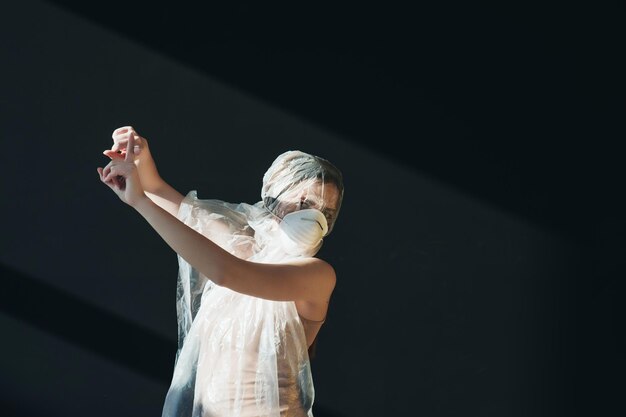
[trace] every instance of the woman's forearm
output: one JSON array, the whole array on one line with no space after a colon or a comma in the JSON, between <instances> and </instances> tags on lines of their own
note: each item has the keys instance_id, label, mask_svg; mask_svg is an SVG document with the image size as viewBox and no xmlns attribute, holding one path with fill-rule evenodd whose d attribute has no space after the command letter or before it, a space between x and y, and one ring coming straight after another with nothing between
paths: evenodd
<instances>
[{"instance_id":1,"label":"woman's forearm","mask_svg":"<svg viewBox=\"0 0 626 417\"><path fill-rule=\"evenodd\" d=\"M228 272L233 273L240 260L188 226L146 197L133 206L139 212L172 249L200 272L219 285L223 283Z\"/></svg>"},{"instance_id":2,"label":"woman's forearm","mask_svg":"<svg viewBox=\"0 0 626 417\"><path fill-rule=\"evenodd\" d=\"M146 194L152 201L172 215L176 216L181 201L185 197L161 178L149 150L146 145L145 152L135 162L142 186Z\"/></svg>"},{"instance_id":3,"label":"woman's forearm","mask_svg":"<svg viewBox=\"0 0 626 417\"><path fill-rule=\"evenodd\" d=\"M165 182L160 176L153 159L149 154L135 160L135 164L137 167L142 186L146 192L154 193L162 187Z\"/></svg>"}]
</instances>

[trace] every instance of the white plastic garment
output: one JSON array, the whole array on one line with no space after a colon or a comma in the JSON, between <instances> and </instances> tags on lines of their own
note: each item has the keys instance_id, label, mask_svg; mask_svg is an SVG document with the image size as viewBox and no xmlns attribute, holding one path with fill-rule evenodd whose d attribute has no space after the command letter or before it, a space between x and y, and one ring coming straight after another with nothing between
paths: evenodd
<instances>
[{"instance_id":1,"label":"white plastic garment","mask_svg":"<svg viewBox=\"0 0 626 417\"><path fill-rule=\"evenodd\" d=\"M312 417L314 390L305 332L294 302L266 300L239 293L214 284L179 256L179 273L177 285L178 347L172 381L165 400L162 417ZM326 223L326 234L333 223L341 203L343 189L340 175L333 179L334 190L323 194L328 185L317 173L329 170L319 165L309 178L301 173L291 176L291 186L281 170L272 170L279 163L283 169L297 168L299 164L283 165L282 160L305 153L290 151L279 156L264 177L262 200L254 204L232 204L217 200L199 200L196 191L189 192L180 205L178 218L235 256L255 262L278 263L302 256L314 256L321 246L321 238L314 244L313 232L294 218L281 226L284 216L305 209L312 209L304 222L317 228ZM309 238L298 241L286 239L292 231ZM326 207L333 209L322 214Z\"/></svg>"}]
</instances>

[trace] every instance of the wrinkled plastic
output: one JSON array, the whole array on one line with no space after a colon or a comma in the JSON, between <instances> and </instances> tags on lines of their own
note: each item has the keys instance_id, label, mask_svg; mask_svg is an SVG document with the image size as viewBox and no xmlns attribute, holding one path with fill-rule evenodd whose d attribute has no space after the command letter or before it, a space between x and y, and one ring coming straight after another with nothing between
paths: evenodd
<instances>
[{"instance_id":1,"label":"wrinkled plastic","mask_svg":"<svg viewBox=\"0 0 626 417\"><path fill-rule=\"evenodd\" d=\"M215 284L178 255L179 271L176 296L178 325L178 344L173 377L164 404L162 417L313 417L314 390L305 332L294 302L266 300L235 292ZM255 204L234 204L216 200L199 200L196 191L189 192L180 205L178 218L235 256L255 262L278 263L297 257L315 255L321 246L321 242L312 247L305 245L286 247L281 222L283 216L303 208L323 209L330 207L337 210L324 213L331 228L341 203L343 185L334 183L336 190L325 193L324 177L319 177L319 171L328 171L309 163L308 169L301 169L310 157L295 150L279 155L263 178L262 201ZM301 162L294 162L298 156Z\"/></svg>"}]
</instances>

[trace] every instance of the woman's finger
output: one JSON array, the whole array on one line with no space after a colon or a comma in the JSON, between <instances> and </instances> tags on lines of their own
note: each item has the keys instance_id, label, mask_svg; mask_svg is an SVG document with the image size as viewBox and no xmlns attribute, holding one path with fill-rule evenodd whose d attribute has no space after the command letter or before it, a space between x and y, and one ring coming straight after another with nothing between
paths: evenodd
<instances>
[{"instance_id":1,"label":"woman's finger","mask_svg":"<svg viewBox=\"0 0 626 417\"><path fill-rule=\"evenodd\" d=\"M124 141L131 137L131 136L135 138L136 139L141 137L134 130L130 130L124 133L115 134L113 137L114 142L117 142Z\"/></svg>"},{"instance_id":2,"label":"woman's finger","mask_svg":"<svg viewBox=\"0 0 626 417\"><path fill-rule=\"evenodd\" d=\"M116 161L111 161L111 163L104 168L104 172L103 172L105 180L107 180L111 179L111 177L123 175L123 171L121 167L118 165L113 163Z\"/></svg>"},{"instance_id":3,"label":"woman's finger","mask_svg":"<svg viewBox=\"0 0 626 417\"><path fill-rule=\"evenodd\" d=\"M133 130L135 129L131 126L122 126L124 127L120 127L114 130L112 135L113 137L113 138L117 135L125 133L129 131L129 130Z\"/></svg>"},{"instance_id":4,"label":"woman's finger","mask_svg":"<svg viewBox=\"0 0 626 417\"><path fill-rule=\"evenodd\" d=\"M126 146L129 135L125 133L123 134L114 135L113 138L114 143L111 149L115 151L119 151L120 149L124 149Z\"/></svg>"},{"instance_id":5,"label":"woman's finger","mask_svg":"<svg viewBox=\"0 0 626 417\"><path fill-rule=\"evenodd\" d=\"M126 149L126 153L125 160L130 162L134 161L135 152L134 150L135 146L135 142L134 135L130 135L128 141Z\"/></svg>"},{"instance_id":6,"label":"woman's finger","mask_svg":"<svg viewBox=\"0 0 626 417\"><path fill-rule=\"evenodd\" d=\"M126 182L124 177L120 175L109 175L103 179L103 183L104 182L108 184L112 184L114 189L120 190L124 190L125 188L125 182Z\"/></svg>"},{"instance_id":7,"label":"woman's finger","mask_svg":"<svg viewBox=\"0 0 626 417\"><path fill-rule=\"evenodd\" d=\"M102 172L103 174L103 168L97 168L98 173L100 177L101 182L105 183L108 186L115 191L115 185L110 181L105 181Z\"/></svg>"},{"instance_id":8,"label":"woman's finger","mask_svg":"<svg viewBox=\"0 0 626 417\"><path fill-rule=\"evenodd\" d=\"M104 168L103 173L105 177L109 174L113 166L114 166L120 162L119 160L111 160Z\"/></svg>"},{"instance_id":9,"label":"woman's finger","mask_svg":"<svg viewBox=\"0 0 626 417\"><path fill-rule=\"evenodd\" d=\"M103 153L104 155L109 157L112 160L122 160L125 158L122 155L114 150L107 150L103 151Z\"/></svg>"},{"instance_id":10,"label":"woman's finger","mask_svg":"<svg viewBox=\"0 0 626 417\"><path fill-rule=\"evenodd\" d=\"M120 176L125 177L127 176L127 172L124 168L124 167L117 165L113 165L108 172L105 172L105 180L110 180L111 178Z\"/></svg>"},{"instance_id":11,"label":"woman's finger","mask_svg":"<svg viewBox=\"0 0 626 417\"><path fill-rule=\"evenodd\" d=\"M128 138L126 136L125 138L117 140L112 147L111 150L117 152L125 150L127 147L128 142ZM142 145L141 142L142 138L140 136L136 135L134 137L135 142L134 149L135 155L138 155L140 153Z\"/></svg>"}]
</instances>

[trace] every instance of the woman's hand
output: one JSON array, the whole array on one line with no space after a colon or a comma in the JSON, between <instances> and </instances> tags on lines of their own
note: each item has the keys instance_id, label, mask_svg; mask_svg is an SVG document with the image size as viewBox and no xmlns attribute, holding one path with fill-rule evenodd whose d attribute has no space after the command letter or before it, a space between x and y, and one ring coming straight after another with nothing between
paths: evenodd
<instances>
[{"instance_id":1,"label":"woman's hand","mask_svg":"<svg viewBox=\"0 0 626 417\"><path fill-rule=\"evenodd\" d=\"M138 169L138 173L144 190L148 193L159 193L165 183L159 174L149 148L147 140L139 135L132 126L124 126L115 130L112 135L114 144L111 149L102 152L111 159L124 159L128 148L129 139L133 137L134 162Z\"/></svg>"},{"instance_id":2,"label":"woman's hand","mask_svg":"<svg viewBox=\"0 0 626 417\"><path fill-rule=\"evenodd\" d=\"M129 139L134 138L134 147L133 151L135 156L134 160L138 159L143 149L148 147L147 140L139 135L132 126L124 126L114 130L112 136L113 142L112 151L125 155L128 145Z\"/></svg>"},{"instance_id":3,"label":"woman's hand","mask_svg":"<svg viewBox=\"0 0 626 417\"><path fill-rule=\"evenodd\" d=\"M128 146L129 139L132 137L134 140L134 161L138 162L143 159L151 158L148 145L147 140L139 135L132 126L124 126L114 130L112 137L114 143L110 150L103 151L103 153L113 159L115 154L125 156Z\"/></svg>"},{"instance_id":4,"label":"woman's hand","mask_svg":"<svg viewBox=\"0 0 626 417\"><path fill-rule=\"evenodd\" d=\"M131 134L126 141L126 151L124 156L114 151L112 155L108 155L111 159L110 163L104 168L98 167L97 170L101 181L108 185L118 196L123 201L131 206L135 207L140 202L147 197L141 184L138 173L137 168L134 163L136 146L134 137Z\"/></svg>"}]
</instances>

